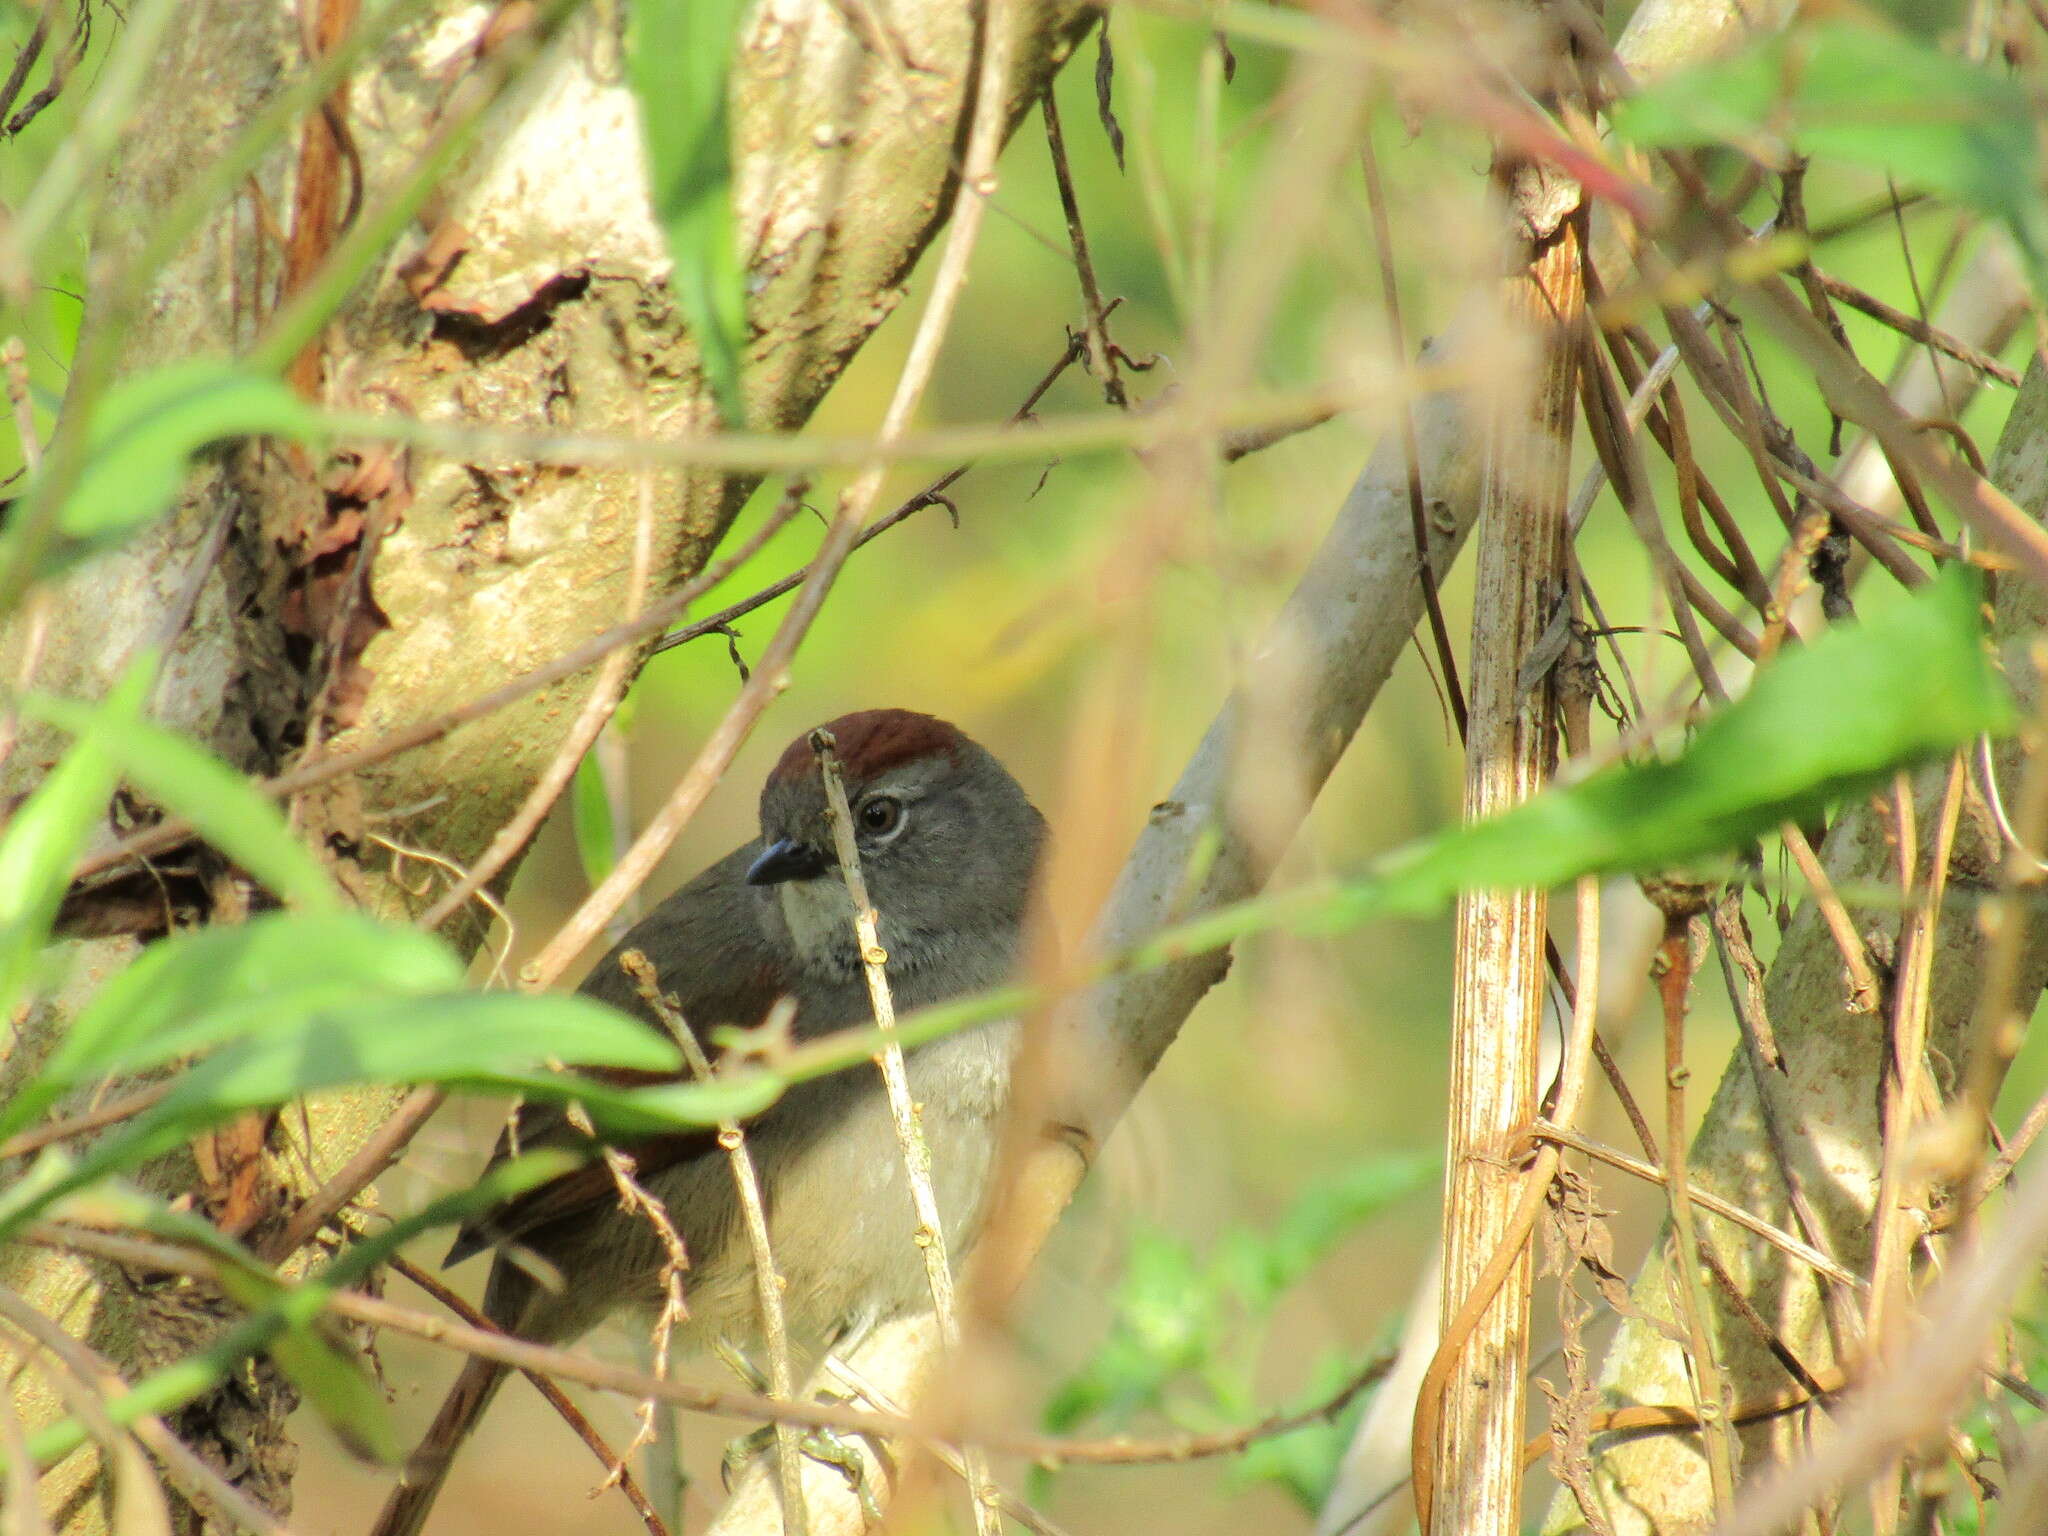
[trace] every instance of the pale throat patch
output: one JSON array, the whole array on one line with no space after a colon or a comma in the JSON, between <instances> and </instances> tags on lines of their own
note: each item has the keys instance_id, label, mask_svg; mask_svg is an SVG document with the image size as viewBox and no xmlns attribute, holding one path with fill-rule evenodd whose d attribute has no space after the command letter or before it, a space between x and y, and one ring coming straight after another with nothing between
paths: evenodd
<instances>
[{"instance_id":1,"label":"pale throat patch","mask_svg":"<svg viewBox=\"0 0 2048 1536\"><path fill-rule=\"evenodd\" d=\"M854 944L852 924L854 912L852 901L842 880L830 877L786 882L779 886L779 897L785 919L799 954L815 956L843 947L850 950Z\"/></svg>"}]
</instances>

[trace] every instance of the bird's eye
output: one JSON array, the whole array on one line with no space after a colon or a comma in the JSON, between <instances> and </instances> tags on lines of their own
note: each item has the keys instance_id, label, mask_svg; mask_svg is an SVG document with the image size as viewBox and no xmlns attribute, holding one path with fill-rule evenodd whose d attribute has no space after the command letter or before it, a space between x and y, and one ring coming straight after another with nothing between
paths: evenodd
<instances>
[{"instance_id":1,"label":"bird's eye","mask_svg":"<svg viewBox=\"0 0 2048 1536\"><path fill-rule=\"evenodd\" d=\"M878 795L865 800L859 809L858 816L862 829L874 838L885 838L894 834L902 824L903 808L902 802L891 796Z\"/></svg>"}]
</instances>

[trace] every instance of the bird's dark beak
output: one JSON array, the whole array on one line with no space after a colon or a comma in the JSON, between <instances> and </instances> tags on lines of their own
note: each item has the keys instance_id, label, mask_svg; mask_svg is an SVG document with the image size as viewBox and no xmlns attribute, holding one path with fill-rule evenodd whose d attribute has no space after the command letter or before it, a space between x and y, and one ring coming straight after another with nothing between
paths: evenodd
<instances>
[{"instance_id":1,"label":"bird's dark beak","mask_svg":"<svg viewBox=\"0 0 2048 1536\"><path fill-rule=\"evenodd\" d=\"M815 878L823 874L832 863L819 849L797 840L785 838L770 844L751 865L746 874L747 883L758 886Z\"/></svg>"}]
</instances>

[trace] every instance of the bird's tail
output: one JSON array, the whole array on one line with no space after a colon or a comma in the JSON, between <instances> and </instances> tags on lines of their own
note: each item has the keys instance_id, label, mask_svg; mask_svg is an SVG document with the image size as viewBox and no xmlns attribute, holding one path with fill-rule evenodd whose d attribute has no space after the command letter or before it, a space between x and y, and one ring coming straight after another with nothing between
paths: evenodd
<instances>
[{"instance_id":1,"label":"bird's tail","mask_svg":"<svg viewBox=\"0 0 2048 1536\"><path fill-rule=\"evenodd\" d=\"M471 1358L442 1404L429 1430L410 1458L372 1528L370 1536L418 1536L443 1485L456 1452L480 1418L509 1373L509 1367L490 1360Z\"/></svg>"}]
</instances>

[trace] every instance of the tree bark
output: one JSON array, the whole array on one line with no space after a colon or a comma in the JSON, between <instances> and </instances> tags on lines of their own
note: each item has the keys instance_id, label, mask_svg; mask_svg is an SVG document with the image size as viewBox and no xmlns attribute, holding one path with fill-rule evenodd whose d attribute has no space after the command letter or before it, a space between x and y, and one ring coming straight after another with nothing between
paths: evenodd
<instances>
[{"instance_id":1,"label":"tree bark","mask_svg":"<svg viewBox=\"0 0 2048 1536\"><path fill-rule=\"evenodd\" d=\"M364 448L321 472L298 455L253 443L205 457L170 515L118 551L75 571L0 640L5 676L31 658L35 687L96 698L139 646L174 635L155 714L253 773L364 743L465 701L607 628L625 608L637 496L650 476L656 505L654 594L696 573L752 488L752 476L535 465L505 454L458 459ZM312 368L321 401L344 408L533 431L692 436L716 427L711 395L667 285L669 260L648 206L635 104L623 78L618 6L594 3L565 23L489 113L458 165L325 332ZM760 0L742 28L732 86L735 193L750 295L745 387L751 428L798 428L867 336L888 317L949 205L974 74L979 8L945 2L890 6L894 38L864 40L848 29L870 10L817 0ZM585 674L296 803L297 823L333 857L337 877L366 905L402 917L419 904L391 844L464 865L481 851L553 756L591 683ZM96 274L132 260L165 210L306 63L295 3L190 6L175 22L158 71L178 107L131 121L113 163L93 241ZM302 157L289 137L157 274L136 315L107 314L100 281L88 295L87 336L117 348L121 373L247 346L272 308L279 261L272 234L295 208ZM354 73L344 114L367 217L386 204L478 59L487 29L519 8L428 4ZM216 1327L210 1304L178 1290L141 1294L95 1265L15 1248L0 1256L0 1277L130 1373ZM291 1454L280 1430L289 1394L253 1374L185 1426L271 1508L288 1509ZM264 1222L274 1223L305 1185L304 1166L330 1172L377 1125L389 1094L336 1095L311 1106L312 1147L270 1161ZM1015 0L1009 123L1033 102L1094 15L1089 0ZM132 937L68 944L69 981L23 1022L0 1091L34 1069L81 998L133 955ZM66 1535L103 1529L110 1515L96 1461L82 1451L44 1485ZM62 739L30 730L0 772L0 803L31 789L62 750ZM63 1405L34 1367L16 1379L24 1418L42 1423ZM217 874L190 890L196 920L229 915ZM177 1157L149 1177L167 1195L196 1187L193 1160ZM482 925L459 922L458 941L473 947ZM415 262L460 251L452 268Z\"/></svg>"}]
</instances>

